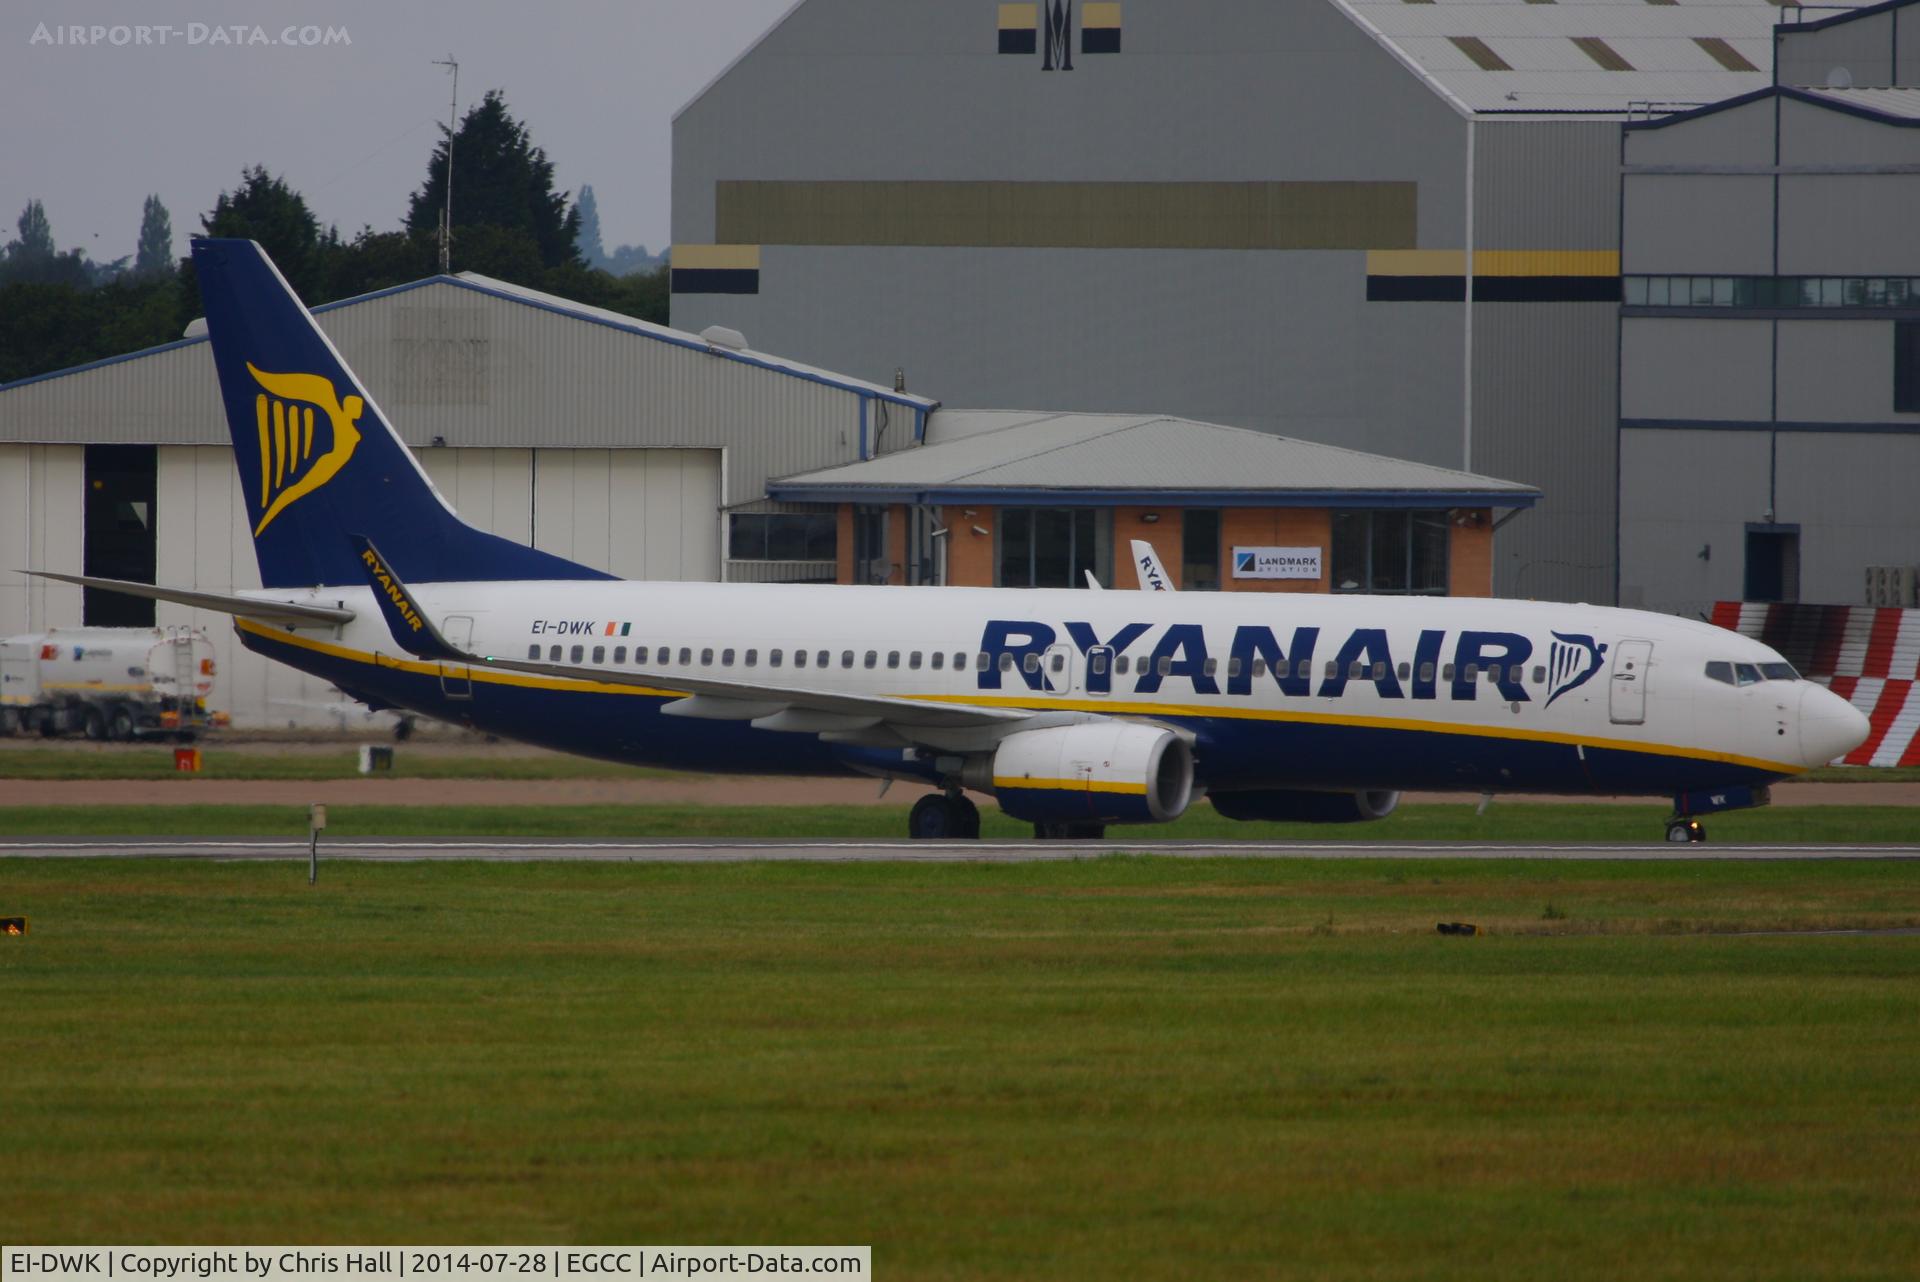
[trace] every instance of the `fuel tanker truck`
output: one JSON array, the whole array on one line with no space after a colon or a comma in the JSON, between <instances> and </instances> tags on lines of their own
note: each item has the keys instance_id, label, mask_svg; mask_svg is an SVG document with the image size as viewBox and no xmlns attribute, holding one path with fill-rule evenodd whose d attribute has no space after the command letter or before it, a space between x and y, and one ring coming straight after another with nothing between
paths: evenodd
<instances>
[{"instance_id":1,"label":"fuel tanker truck","mask_svg":"<svg viewBox=\"0 0 1920 1282\"><path fill-rule=\"evenodd\" d=\"M50 737L83 733L88 739L126 741L142 738L170 738L191 743L201 731L226 719L207 710L215 674L214 651L204 631L185 628L71 628L0 639L0 735L35 734Z\"/></svg>"}]
</instances>

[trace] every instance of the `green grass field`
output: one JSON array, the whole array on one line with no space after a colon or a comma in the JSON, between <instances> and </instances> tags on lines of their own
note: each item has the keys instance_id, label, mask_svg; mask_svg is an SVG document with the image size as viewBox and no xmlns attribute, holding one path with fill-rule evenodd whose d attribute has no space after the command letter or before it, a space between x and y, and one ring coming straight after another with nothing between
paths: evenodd
<instances>
[{"instance_id":1,"label":"green grass field","mask_svg":"<svg viewBox=\"0 0 1920 1282\"><path fill-rule=\"evenodd\" d=\"M1104 859L1057 865L330 865L312 890L297 865L0 861L0 913L29 913L32 934L0 941L4 1023L0 1236L8 1242L872 1243L878 1278L1913 1278L1920 1251L1920 936L1748 933L1920 923L1914 866L1900 863L1382 864ZM1437 920L1487 924L1484 938L1438 938Z\"/></svg>"},{"instance_id":2,"label":"green grass field","mask_svg":"<svg viewBox=\"0 0 1920 1282\"><path fill-rule=\"evenodd\" d=\"M444 807L330 805L328 837L379 836L638 838L904 838L904 808L863 806L724 806L651 804L647 805ZM1173 824L1109 829L1111 838L1140 840L1471 841L1517 843L1616 842L1660 844L1668 807L1660 805L1496 803L1481 816L1468 804L1405 805L1382 822L1341 825L1242 823L1224 819L1202 802ZM201 806L0 807L0 832L16 837L162 835L306 837L308 816L304 806L209 805ZM1773 808L1708 817L1709 841L1723 844L1920 843L1920 808L1807 806ZM1006 817L989 803L982 805L983 838L1031 838L1032 827Z\"/></svg>"}]
</instances>

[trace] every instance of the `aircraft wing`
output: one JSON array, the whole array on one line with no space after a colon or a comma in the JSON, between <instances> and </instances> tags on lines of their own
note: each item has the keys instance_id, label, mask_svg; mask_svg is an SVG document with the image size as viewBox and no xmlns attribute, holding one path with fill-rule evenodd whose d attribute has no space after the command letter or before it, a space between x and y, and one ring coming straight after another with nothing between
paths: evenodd
<instances>
[{"instance_id":1,"label":"aircraft wing","mask_svg":"<svg viewBox=\"0 0 1920 1282\"><path fill-rule=\"evenodd\" d=\"M883 723L902 729L983 727L1025 721L1035 714L1029 710L995 708L963 703L939 703L888 696L853 694L772 683L721 680L656 670L626 670L470 655L472 665L568 679L680 692L687 696L663 708L668 714L710 719L767 721L763 728L819 731L864 729Z\"/></svg>"},{"instance_id":2,"label":"aircraft wing","mask_svg":"<svg viewBox=\"0 0 1920 1282\"><path fill-rule=\"evenodd\" d=\"M153 585L130 581L44 571L27 570L29 575L132 596L177 604L289 626L337 626L351 621L356 614L350 609L260 599Z\"/></svg>"}]
</instances>

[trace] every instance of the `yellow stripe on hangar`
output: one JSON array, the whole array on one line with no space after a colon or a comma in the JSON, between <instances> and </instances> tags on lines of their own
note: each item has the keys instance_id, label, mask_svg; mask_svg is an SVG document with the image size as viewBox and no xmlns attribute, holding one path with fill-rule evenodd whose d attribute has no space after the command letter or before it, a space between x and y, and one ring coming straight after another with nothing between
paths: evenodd
<instances>
[{"instance_id":1,"label":"yellow stripe on hangar","mask_svg":"<svg viewBox=\"0 0 1920 1282\"><path fill-rule=\"evenodd\" d=\"M677 270L759 270L761 266L761 246L757 244L674 244L670 251L671 266Z\"/></svg>"},{"instance_id":2,"label":"yellow stripe on hangar","mask_svg":"<svg viewBox=\"0 0 1920 1282\"><path fill-rule=\"evenodd\" d=\"M1620 266L1619 252L1610 250L1514 250L1476 249L1473 264L1475 276L1530 277L1618 276ZM1367 250L1367 274L1371 276L1465 276L1468 257L1463 249L1415 249L1411 250Z\"/></svg>"}]
</instances>

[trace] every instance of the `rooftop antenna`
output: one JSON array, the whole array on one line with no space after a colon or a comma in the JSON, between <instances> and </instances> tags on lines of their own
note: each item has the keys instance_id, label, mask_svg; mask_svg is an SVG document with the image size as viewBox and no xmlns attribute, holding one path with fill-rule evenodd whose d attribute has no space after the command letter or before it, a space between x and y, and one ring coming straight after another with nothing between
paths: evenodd
<instances>
[{"instance_id":1,"label":"rooftop antenna","mask_svg":"<svg viewBox=\"0 0 1920 1282\"><path fill-rule=\"evenodd\" d=\"M445 189L445 199L439 233L439 272L444 275L450 273L451 205L453 161L453 148L457 114L459 65L451 53L446 60L436 60L431 64L449 68L452 75L452 91L449 116Z\"/></svg>"}]
</instances>

